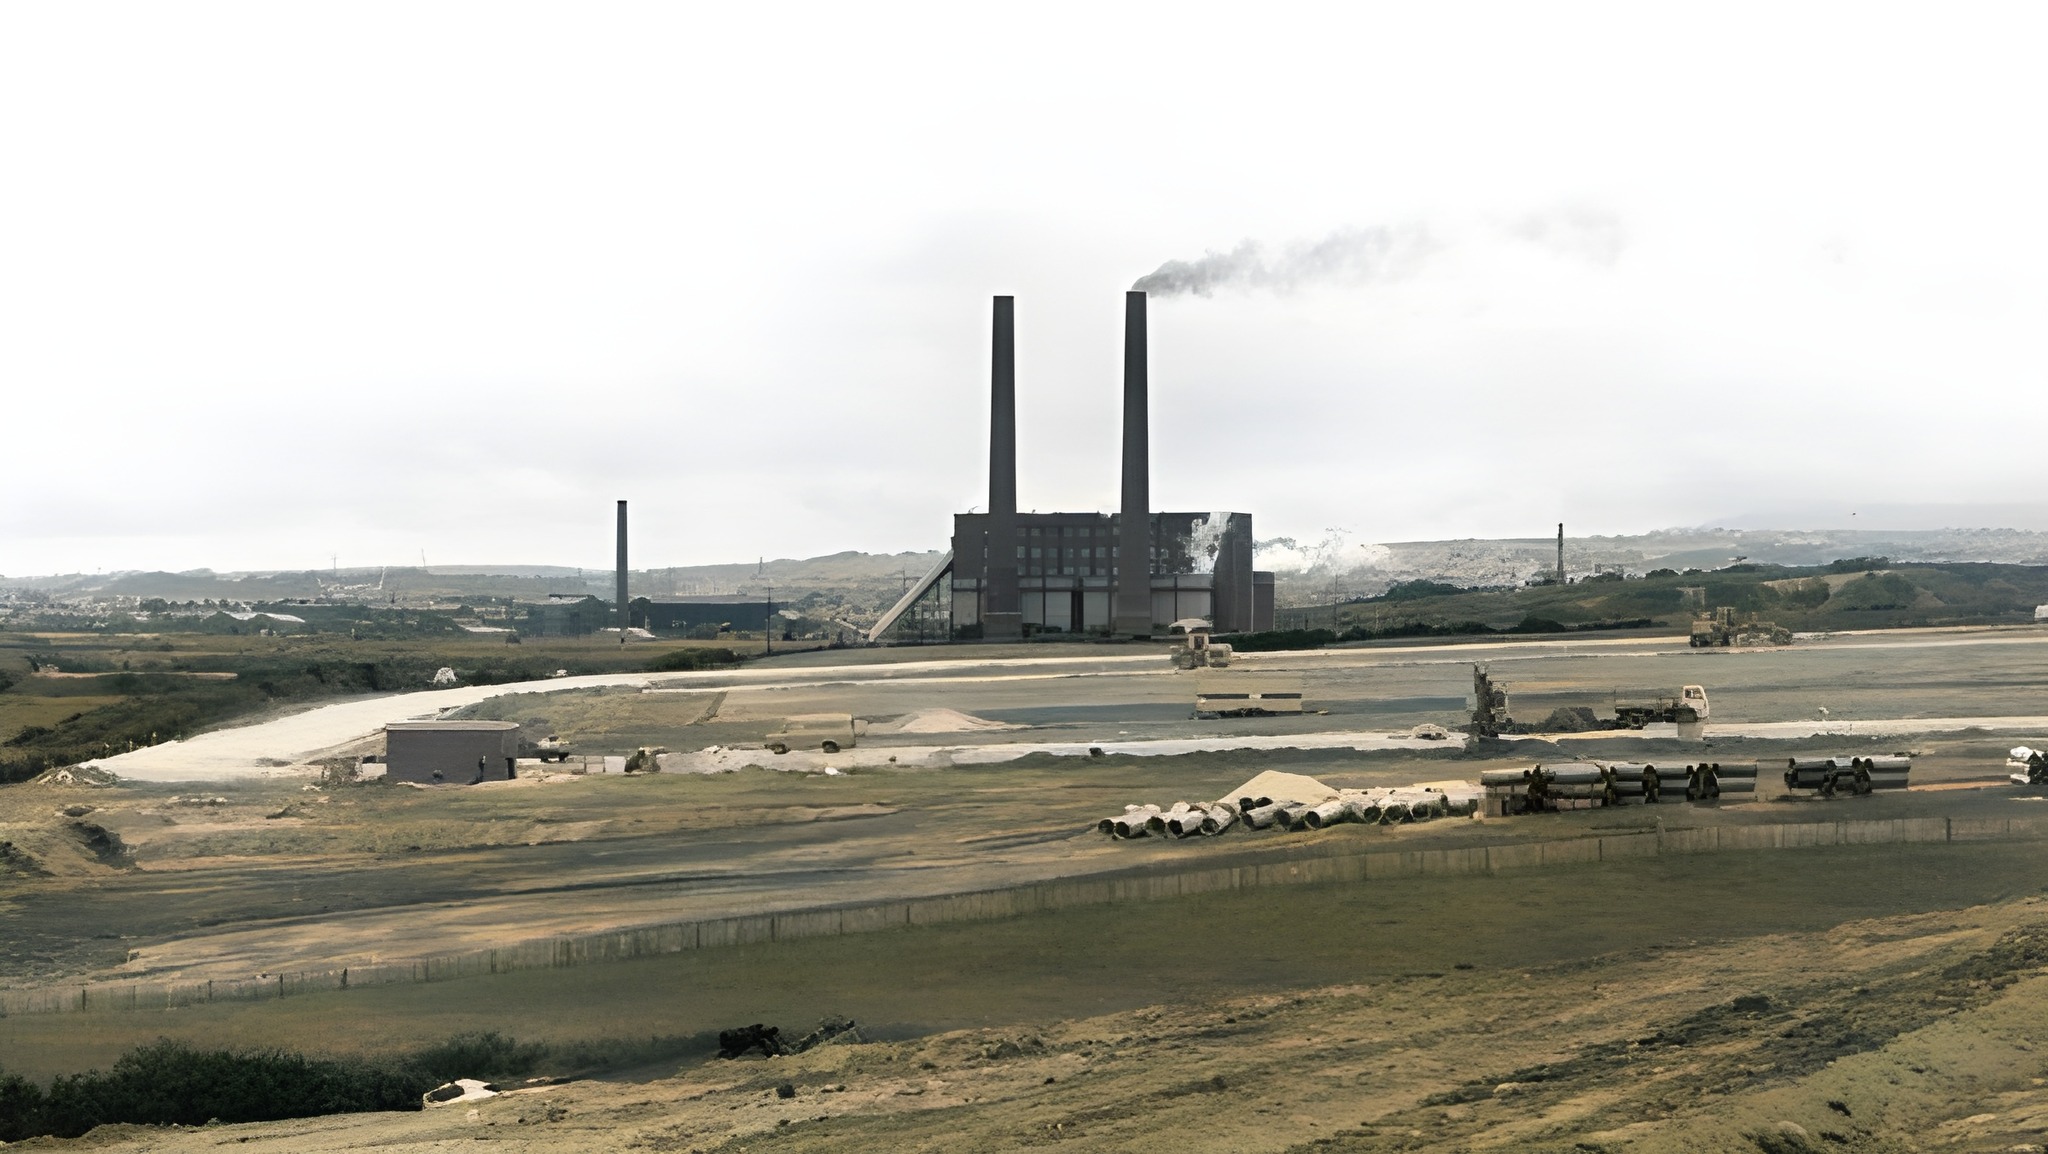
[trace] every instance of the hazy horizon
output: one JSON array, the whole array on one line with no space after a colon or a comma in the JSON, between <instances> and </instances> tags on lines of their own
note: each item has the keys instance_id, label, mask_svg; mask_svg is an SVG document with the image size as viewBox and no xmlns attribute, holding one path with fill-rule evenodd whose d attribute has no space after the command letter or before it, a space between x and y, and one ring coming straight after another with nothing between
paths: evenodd
<instances>
[{"instance_id":1,"label":"hazy horizon","mask_svg":"<svg viewBox=\"0 0 2048 1154\"><path fill-rule=\"evenodd\" d=\"M458 560L420 565L418 561L354 562L336 559L328 565L224 567L200 565L177 570L154 565L39 573L0 573L0 578L13 581L157 572L177 574L213 573L228 576L337 571L346 575L361 575L387 569L424 569L439 574L507 575L531 572L610 574L614 568L609 558L583 565L534 559L499 561ZM1853 525L1841 528L1747 525L1726 518L1708 526L1673 526L1618 533L1574 533L1567 524L1567 541L1628 542L1670 537L1752 534L1895 537L1947 534L2024 534L2048 537L2048 529L1960 523L1933 527L1893 527ZM1555 534L1540 532L1494 537L1455 536L1369 541L1337 529L1302 537L1258 534L1261 566L1273 562L1267 551L1284 554L1330 552L1354 547L1447 544L1469 541L1547 544ZM701 561L683 565L648 564L634 557L629 564L634 573L652 573L680 569L742 569L754 566L803 563L843 556L889 557L934 555L950 547L945 539L926 547L895 550L831 549L803 553ZM1353 567L1372 567L1370 558L1353 562ZM1288 550L1279 543L1291 540L1298 548ZM1281 565L1291 571L1299 566Z\"/></svg>"}]
</instances>

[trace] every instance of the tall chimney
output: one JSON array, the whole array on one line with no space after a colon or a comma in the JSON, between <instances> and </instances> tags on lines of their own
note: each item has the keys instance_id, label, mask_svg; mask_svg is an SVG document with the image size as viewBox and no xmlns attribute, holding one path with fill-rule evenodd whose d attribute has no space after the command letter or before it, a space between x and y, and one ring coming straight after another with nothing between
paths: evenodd
<instances>
[{"instance_id":1,"label":"tall chimney","mask_svg":"<svg viewBox=\"0 0 2048 1154\"><path fill-rule=\"evenodd\" d=\"M1562 585L1566 584L1566 573L1564 555L1564 524L1559 522L1557 537L1557 567L1556 578L1557 584Z\"/></svg>"},{"instance_id":2,"label":"tall chimney","mask_svg":"<svg viewBox=\"0 0 2048 1154\"><path fill-rule=\"evenodd\" d=\"M1124 352L1122 471L1122 503L1118 539L1117 582L1113 615L1113 633L1127 636L1149 636L1153 630L1151 598L1151 530L1149 500L1146 299L1144 291L1126 292L1126 326Z\"/></svg>"},{"instance_id":3,"label":"tall chimney","mask_svg":"<svg viewBox=\"0 0 2048 1154\"><path fill-rule=\"evenodd\" d=\"M1013 296L995 296L993 306L989 495L982 613L983 637L990 639L1018 638L1022 631L1017 555L1015 386Z\"/></svg>"},{"instance_id":4,"label":"tall chimney","mask_svg":"<svg viewBox=\"0 0 2048 1154\"><path fill-rule=\"evenodd\" d=\"M617 507L616 602L619 627L623 633L630 625L630 606L628 592L628 555L627 500L618 500Z\"/></svg>"}]
</instances>

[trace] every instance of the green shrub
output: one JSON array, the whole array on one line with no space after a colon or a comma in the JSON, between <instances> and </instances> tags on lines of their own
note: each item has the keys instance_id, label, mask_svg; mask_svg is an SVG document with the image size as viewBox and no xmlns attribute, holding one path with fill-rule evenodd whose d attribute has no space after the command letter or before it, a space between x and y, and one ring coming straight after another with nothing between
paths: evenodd
<instances>
[{"instance_id":1,"label":"green shrub","mask_svg":"<svg viewBox=\"0 0 2048 1154\"><path fill-rule=\"evenodd\" d=\"M718 647L677 649L652 659L646 668L651 672L678 672L712 668L726 668L739 663L738 655L728 648Z\"/></svg>"},{"instance_id":2,"label":"green shrub","mask_svg":"<svg viewBox=\"0 0 2048 1154\"><path fill-rule=\"evenodd\" d=\"M1252 652L1321 648L1336 641L1339 635L1328 629L1307 629L1277 630L1232 635L1227 640L1235 652Z\"/></svg>"},{"instance_id":3,"label":"green shrub","mask_svg":"<svg viewBox=\"0 0 2048 1154\"><path fill-rule=\"evenodd\" d=\"M1380 598L1367 600L1392 601L1414 600L1433 597L1455 595L1467 591L1454 585L1418 579L1394 584Z\"/></svg>"},{"instance_id":4,"label":"green shrub","mask_svg":"<svg viewBox=\"0 0 2048 1154\"><path fill-rule=\"evenodd\" d=\"M162 1039L124 1054L109 1070L57 1077L45 1092L20 1077L0 1078L0 1140L16 1141L41 1135L77 1138L98 1125L113 1123L202 1125L210 1120L246 1122L362 1111L419 1109L421 1095L438 1083L431 1072L415 1062L315 1058L279 1050L201 1051L181 1042Z\"/></svg>"},{"instance_id":5,"label":"green shrub","mask_svg":"<svg viewBox=\"0 0 2048 1154\"><path fill-rule=\"evenodd\" d=\"M1895 572L1882 573L1869 573L1842 586L1829 601L1831 608L1849 611L1880 611L1904 609L1910 607L1919 595L1919 590L1910 580Z\"/></svg>"},{"instance_id":6,"label":"green shrub","mask_svg":"<svg viewBox=\"0 0 2048 1154\"><path fill-rule=\"evenodd\" d=\"M227 1123L265 1121L353 1112L419 1110L423 1093L458 1078L501 1080L526 1076L545 1066L558 1073L585 1073L647 1064L703 1047L703 1039L680 1037L587 1041L558 1046L520 1042L495 1032L461 1034L416 1052L361 1058L326 1058L273 1049L244 1051L204 1050L167 1038L128 1051L107 1070L56 1077L46 1089L23 1077L0 1072L0 1143L44 1136L75 1139L98 1125L115 1123L198 1126L215 1119Z\"/></svg>"}]
</instances>

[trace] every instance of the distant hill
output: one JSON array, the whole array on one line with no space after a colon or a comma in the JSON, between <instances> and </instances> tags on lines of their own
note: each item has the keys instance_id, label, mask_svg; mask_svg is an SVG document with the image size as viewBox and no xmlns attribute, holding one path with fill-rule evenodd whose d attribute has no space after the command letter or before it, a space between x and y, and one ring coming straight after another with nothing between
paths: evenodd
<instances>
[{"instance_id":1,"label":"distant hill","mask_svg":"<svg viewBox=\"0 0 2048 1154\"><path fill-rule=\"evenodd\" d=\"M204 569L176 573L139 571L0 579L0 593L77 603L155 598L171 601L281 602L301 598L371 603L424 604L487 598L531 599L558 593L612 597L612 570L525 564L505 564L220 573ZM701 594L766 595L770 588L779 604L807 599L819 612L878 614L901 593L906 572L913 579L929 568L939 553L870 554L848 551L819 557L631 571L630 582L634 596Z\"/></svg>"},{"instance_id":2,"label":"distant hill","mask_svg":"<svg viewBox=\"0 0 2048 1154\"><path fill-rule=\"evenodd\" d=\"M1855 557L1887 557L1900 562L1987 562L2048 566L2048 533L2005 529L1948 529L1919 531L1667 529L1633 536L1566 536L1566 570L1572 576L1592 575L1597 569L1642 574L1658 568L1715 569L1744 561L1792 567L1822 565ZM1256 565L1276 572L1277 597L1282 605L1305 605L1380 594L1397 583L1427 579L1465 587L1513 586L1555 571L1556 538L1367 543L1335 536L1310 545L1284 538L1258 543Z\"/></svg>"},{"instance_id":3,"label":"distant hill","mask_svg":"<svg viewBox=\"0 0 2048 1154\"><path fill-rule=\"evenodd\" d=\"M218 573L207 570L0 578L0 596L41 596L68 602L145 598L185 601L273 602L303 598L420 605L478 598L539 598L555 592L611 597L612 571L525 563ZM1982 562L2048 566L2048 532L2001 529L1949 529L1918 531L1738 530L1703 527L1618 536L1566 536L1566 567L1573 578L1612 570L1638 575L1662 568L1714 570L1737 562L1802 568L1858 557L1886 557L1895 562ZM1398 583L1429 580L1468 589L1515 586L1555 570L1555 538L1485 539L1372 543L1335 535L1313 544L1282 537L1258 543L1257 566L1275 571L1279 605L1305 606L1379 595ZM935 551L880 554L845 551L817 557L636 570L631 578L634 595L726 594L763 597L771 586L778 603L803 603L816 616L873 619L940 555Z\"/></svg>"},{"instance_id":4,"label":"distant hill","mask_svg":"<svg viewBox=\"0 0 2048 1154\"><path fill-rule=\"evenodd\" d=\"M1890 561L1870 558L1799 567L1746 562L1712 570L1653 569L1635 578L1612 573L1572 579L1571 583L1482 589L1419 581L1399 585L1379 595L1282 609L1278 616L1282 628L1330 630L1351 639L1492 632L1548 633L1575 629L1662 628L1685 631L1698 610L1724 606L1735 609L1739 621L1766 621L1796 632L1944 625L2033 623L2036 605L2048 604L2048 566L1971 562Z\"/></svg>"}]
</instances>

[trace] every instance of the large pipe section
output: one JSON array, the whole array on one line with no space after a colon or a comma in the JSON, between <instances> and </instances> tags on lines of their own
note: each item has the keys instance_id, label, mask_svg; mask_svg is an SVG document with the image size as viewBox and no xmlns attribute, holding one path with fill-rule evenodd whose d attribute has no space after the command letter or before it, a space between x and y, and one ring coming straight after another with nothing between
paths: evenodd
<instances>
[{"instance_id":1,"label":"large pipe section","mask_svg":"<svg viewBox=\"0 0 2048 1154\"><path fill-rule=\"evenodd\" d=\"M617 504L616 561L616 600L618 624L623 634L630 625L630 607L628 581L628 537L627 500L619 500Z\"/></svg>"},{"instance_id":2,"label":"large pipe section","mask_svg":"<svg viewBox=\"0 0 2048 1154\"><path fill-rule=\"evenodd\" d=\"M1121 505L1112 630L1121 636L1149 636L1152 631L1151 578L1151 536L1148 445L1148 382L1145 292L1131 291L1127 292L1123 376L1123 417Z\"/></svg>"},{"instance_id":3,"label":"large pipe section","mask_svg":"<svg viewBox=\"0 0 2048 1154\"><path fill-rule=\"evenodd\" d=\"M1788 758L1783 779L1787 789L1815 789L1825 798L1846 792L1861 795L1880 789L1903 789L1908 787L1911 759L1903 755L1866 757Z\"/></svg>"},{"instance_id":4,"label":"large pipe section","mask_svg":"<svg viewBox=\"0 0 2048 1154\"><path fill-rule=\"evenodd\" d=\"M1618 800L1624 804L1634 801L1647 802L1652 800L1657 781L1649 766L1639 763L1616 762L1607 764Z\"/></svg>"},{"instance_id":5,"label":"large pipe section","mask_svg":"<svg viewBox=\"0 0 2048 1154\"><path fill-rule=\"evenodd\" d=\"M1191 802L1179 801L1166 809L1154 813L1148 821L1147 826L1151 833L1169 833L1169 822L1177 820L1195 811L1196 807ZM1199 816L1195 819L1199 822Z\"/></svg>"},{"instance_id":6,"label":"large pipe section","mask_svg":"<svg viewBox=\"0 0 2048 1154\"><path fill-rule=\"evenodd\" d=\"M1022 636L1021 605L1017 556L1017 513L1014 297L997 295L993 301L989 499L985 551L982 621L984 639L1014 639Z\"/></svg>"},{"instance_id":7,"label":"large pipe section","mask_svg":"<svg viewBox=\"0 0 2048 1154\"><path fill-rule=\"evenodd\" d=\"M1097 822L1098 831L1120 838L1144 837L1150 832L1148 827L1150 818L1160 812L1160 806L1147 804L1127 806L1125 812Z\"/></svg>"}]
</instances>

